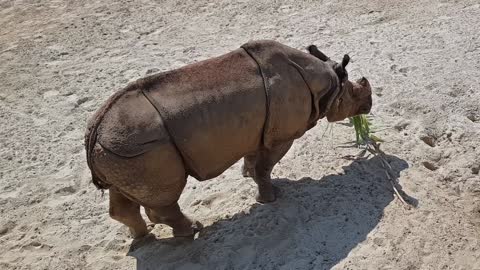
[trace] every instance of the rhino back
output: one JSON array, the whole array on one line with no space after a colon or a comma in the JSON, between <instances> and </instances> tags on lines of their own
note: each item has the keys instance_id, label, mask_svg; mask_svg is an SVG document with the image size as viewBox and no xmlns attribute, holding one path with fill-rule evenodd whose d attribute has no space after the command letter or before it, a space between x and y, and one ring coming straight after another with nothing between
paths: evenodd
<instances>
[{"instance_id":1,"label":"rhino back","mask_svg":"<svg viewBox=\"0 0 480 270\"><path fill-rule=\"evenodd\" d=\"M168 72L155 75L138 82L145 95L158 111L162 120L177 148L180 152L189 170L189 174L200 180L208 179L217 176L246 154L255 151L261 144L262 134L266 113L266 100L263 80L256 63L243 49L238 49L230 53Z\"/></svg>"}]
</instances>

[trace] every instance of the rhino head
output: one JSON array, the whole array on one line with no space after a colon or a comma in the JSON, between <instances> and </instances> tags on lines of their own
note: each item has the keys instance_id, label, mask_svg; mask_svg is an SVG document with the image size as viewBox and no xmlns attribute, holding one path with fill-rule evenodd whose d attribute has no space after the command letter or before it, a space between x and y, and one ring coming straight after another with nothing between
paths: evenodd
<instances>
[{"instance_id":1,"label":"rhino head","mask_svg":"<svg viewBox=\"0 0 480 270\"><path fill-rule=\"evenodd\" d=\"M339 121L349 117L355 116L361 114L366 114L370 112L372 106L371 87L369 81L364 77L354 82L348 80L348 74L346 70L346 67L350 60L348 55L345 54L341 64L333 61L320 51L318 49L315 45L310 45L307 50L314 56L330 65L337 75L341 86L340 93L329 109L326 116L329 122Z\"/></svg>"}]
</instances>

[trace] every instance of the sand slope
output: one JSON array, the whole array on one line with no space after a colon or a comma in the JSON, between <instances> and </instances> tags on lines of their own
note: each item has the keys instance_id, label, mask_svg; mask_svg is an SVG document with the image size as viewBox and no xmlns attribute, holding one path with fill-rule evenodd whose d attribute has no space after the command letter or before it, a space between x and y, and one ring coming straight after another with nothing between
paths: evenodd
<instances>
[{"instance_id":1,"label":"sand slope","mask_svg":"<svg viewBox=\"0 0 480 270\"><path fill-rule=\"evenodd\" d=\"M439 1L381 1L377 0L311 1L216 1L109 1L0 1L0 269L166 269L480 269L480 5L477 0ZM151 237L132 245L126 228L108 217L108 193L103 196L91 185L84 156L83 135L87 118L107 97L127 83L148 73L166 70L228 52L249 40L261 38L275 39L300 49L313 43L338 61L345 52L351 54L350 77L355 78L365 75L374 87L374 113L379 136L389 141L383 146L404 190L419 203L416 209L408 210L395 198L377 159L352 162L341 157L358 153L356 149L341 147L354 138L352 128L340 124L328 125L324 120L295 144L273 173L281 193L275 204L261 205L254 202L255 186L252 180L241 177L238 163L215 180L200 183L191 178L181 198L181 205L185 212L207 225L194 242L171 239L171 229L157 225Z\"/></svg>"}]
</instances>

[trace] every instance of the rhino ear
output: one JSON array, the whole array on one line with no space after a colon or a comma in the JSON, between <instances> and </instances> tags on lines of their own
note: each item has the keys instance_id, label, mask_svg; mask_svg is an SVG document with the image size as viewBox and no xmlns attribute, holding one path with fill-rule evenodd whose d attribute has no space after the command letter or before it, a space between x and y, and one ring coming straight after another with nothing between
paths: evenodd
<instances>
[{"instance_id":1,"label":"rhino ear","mask_svg":"<svg viewBox=\"0 0 480 270\"><path fill-rule=\"evenodd\" d=\"M350 60L350 58L348 54L345 54L342 61L342 66L345 70L345 68L348 64Z\"/></svg>"},{"instance_id":2,"label":"rhino ear","mask_svg":"<svg viewBox=\"0 0 480 270\"><path fill-rule=\"evenodd\" d=\"M343 62L342 65L336 63L333 68L337 76L342 84L347 78L348 80L348 74L346 70L343 66Z\"/></svg>"},{"instance_id":3,"label":"rhino ear","mask_svg":"<svg viewBox=\"0 0 480 270\"><path fill-rule=\"evenodd\" d=\"M311 45L307 48L310 54L318 58L323 61L327 61L330 59L327 56L320 51L318 49L315 45Z\"/></svg>"}]
</instances>

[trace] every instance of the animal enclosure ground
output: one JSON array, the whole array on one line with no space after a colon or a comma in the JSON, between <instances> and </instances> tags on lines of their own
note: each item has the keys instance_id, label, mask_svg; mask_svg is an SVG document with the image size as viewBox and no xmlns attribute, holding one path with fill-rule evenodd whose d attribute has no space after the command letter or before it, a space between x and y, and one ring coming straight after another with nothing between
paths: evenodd
<instances>
[{"instance_id":1,"label":"animal enclosure ground","mask_svg":"<svg viewBox=\"0 0 480 270\"><path fill-rule=\"evenodd\" d=\"M480 5L477 0L437 1L432 0L412 1L349 0L335 1L215 1L89 1L0 1L0 269L205 269L480 269ZM132 245L126 228L108 216L108 192L104 197L92 186L86 163L83 142L86 120L107 97L130 81L151 73L171 69L231 51L251 39L274 39L298 49L314 44L338 62L345 53L350 54L349 74L350 78L367 77L374 90L373 109L379 137L386 141L383 147L404 191L418 201L418 207L409 211L395 198L378 159L352 161L341 158L359 152L343 145L355 139L353 128L338 124L327 126L325 119L298 141L272 173L281 192L275 204L258 205L254 202L255 186L252 180L241 177L239 163L212 181L199 182L191 178L179 202L187 214L200 220L206 227L194 242L171 239L171 229L157 225L154 236Z\"/></svg>"}]
</instances>

